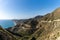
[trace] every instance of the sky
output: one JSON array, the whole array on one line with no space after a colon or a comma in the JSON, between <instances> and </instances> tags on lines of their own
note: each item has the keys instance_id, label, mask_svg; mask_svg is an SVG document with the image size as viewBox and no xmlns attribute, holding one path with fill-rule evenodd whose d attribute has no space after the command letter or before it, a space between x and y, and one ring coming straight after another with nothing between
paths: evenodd
<instances>
[{"instance_id":1,"label":"sky","mask_svg":"<svg viewBox=\"0 0 60 40\"><path fill-rule=\"evenodd\" d=\"M25 19L37 16L38 15L44 15L48 13L50 13L56 9L56 8L60 7L60 0L0 0L0 19Z\"/></svg>"}]
</instances>

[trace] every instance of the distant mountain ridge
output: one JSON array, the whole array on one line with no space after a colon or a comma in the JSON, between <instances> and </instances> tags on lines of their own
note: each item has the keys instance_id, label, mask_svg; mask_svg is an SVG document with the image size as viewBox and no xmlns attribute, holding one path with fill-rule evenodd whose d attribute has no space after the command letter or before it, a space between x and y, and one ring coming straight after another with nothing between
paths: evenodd
<instances>
[{"instance_id":1,"label":"distant mountain ridge","mask_svg":"<svg viewBox=\"0 0 60 40\"><path fill-rule=\"evenodd\" d=\"M3 33L7 31L8 33L5 33L4 35L1 35L1 33L0 34L1 36L0 36L1 38L0 39L5 39L5 38L2 38L2 36L5 37L4 35L6 35L7 34L8 37L6 37L7 38L9 37L10 39L12 40L12 38L13 38L13 40L59 40L60 39L60 8L58 8L51 13L49 13L43 16L40 16L39 15L33 18L30 18L31 19L13 20L14 22L16 22L16 25L14 27L11 27L6 29L0 29L0 30L6 30L6 31L2 32ZM9 36L11 36L12 38L10 38ZM8 35L10 35L8 36ZM1 32L1 31L0 31ZM8 34L9 33L9 34ZM12 36L13 36L13 37ZM6 40L7 40L7 39Z\"/></svg>"},{"instance_id":2,"label":"distant mountain ridge","mask_svg":"<svg viewBox=\"0 0 60 40\"><path fill-rule=\"evenodd\" d=\"M37 15L39 16L33 17L35 18L24 19L16 20L18 19L12 20L17 24L22 23L27 21L36 20L37 20L43 17L44 16Z\"/></svg>"}]
</instances>

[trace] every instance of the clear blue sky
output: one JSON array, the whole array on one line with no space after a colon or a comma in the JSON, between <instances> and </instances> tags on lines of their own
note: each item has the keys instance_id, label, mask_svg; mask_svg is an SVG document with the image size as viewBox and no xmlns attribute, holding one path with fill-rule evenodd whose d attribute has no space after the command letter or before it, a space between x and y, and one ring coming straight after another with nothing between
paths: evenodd
<instances>
[{"instance_id":1,"label":"clear blue sky","mask_svg":"<svg viewBox=\"0 0 60 40\"><path fill-rule=\"evenodd\" d=\"M56 9L56 8L60 7L60 0L0 0L0 19L22 19L29 18L39 15L43 15L47 13L49 13Z\"/></svg>"}]
</instances>

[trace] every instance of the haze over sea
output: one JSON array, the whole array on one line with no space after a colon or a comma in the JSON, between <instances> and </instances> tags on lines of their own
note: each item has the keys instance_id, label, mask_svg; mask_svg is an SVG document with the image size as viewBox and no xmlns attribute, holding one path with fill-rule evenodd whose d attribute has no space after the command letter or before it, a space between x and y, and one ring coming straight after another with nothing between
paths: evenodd
<instances>
[{"instance_id":1,"label":"haze over sea","mask_svg":"<svg viewBox=\"0 0 60 40\"><path fill-rule=\"evenodd\" d=\"M13 27L14 26L14 22L11 20L0 20L0 25L4 28Z\"/></svg>"}]
</instances>

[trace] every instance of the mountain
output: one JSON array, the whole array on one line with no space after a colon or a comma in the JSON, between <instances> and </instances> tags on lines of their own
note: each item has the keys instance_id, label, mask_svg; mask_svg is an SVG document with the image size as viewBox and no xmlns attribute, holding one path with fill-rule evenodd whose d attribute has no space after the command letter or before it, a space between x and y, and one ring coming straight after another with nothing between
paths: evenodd
<instances>
[{"instance_id":1,"label":"mountain","mask_svg":"<svg viewBox=\"0 0 60 40\"><path fill-rule=\"evenodd\" d=\"M8 29L9 30L12 32L23 35L30 35L31 34L39 28L35 26L39 25L38 24L38 20L44 16L36 16L36 17L28 19L15 20L12 21L16 22L16 26L13 27ZM27 30L28 30L28 31L27 32ZM22 32L21 33L21 31L22 31Z\"/></svg>"},{"instance_id":2,"label":"mountain","mask_svg":"<svg viewBox=\"0 0 60 40\"><path fill-rule=\"evenodd\" d=\"M33 18L25 19L16 20L18 19L12 20L16 23L15 24L25 23L26 21L28 24L28 21L37 20L38 20L44 16L39 15Z\"/></svg>"},{"instance_id":3,"label":"mountain","mask_svg":"<svg viewBox=\"0 0 60 40\"><path fill-rule=\"evenodd\" d=\"M58 8L51 13L49 13L43 16L40 16L39 15L33 18L30 18L31 19L11 20L14 21L16 25L14 27L10 27L6 29L0 28L0 30L4 30L4 31L2 31L2 33L0 33L0 38L1 38L1 40L3 39L4 40L4 38L3 37L5 37L5 38L10 38L12 40L13 39L13 40L60 40L60 8ZM1 32L1 31L0 31ZM3 33L4 33L4 34ZM2 34L3 34L3 35ZM7 36L6 36L7 35ZM3 37L2 37L3 36ZM7 40L7 39L6 40Z\"/></svg>"}]
</instances>

